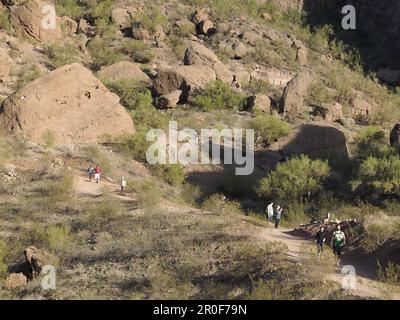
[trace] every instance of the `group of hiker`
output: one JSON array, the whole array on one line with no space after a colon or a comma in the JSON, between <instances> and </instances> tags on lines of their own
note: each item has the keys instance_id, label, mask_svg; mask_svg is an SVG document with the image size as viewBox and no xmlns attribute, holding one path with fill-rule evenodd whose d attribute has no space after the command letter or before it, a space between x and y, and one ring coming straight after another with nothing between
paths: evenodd
<instances>
[{"instance_id":1,"label":"group of hiker","mask_svg":"<svg viewBox=\"0 0 400 320\"><path fill-rule=\"evenodd\" d=\"M91 182L94 175L95 182L98 183L100 182L101 174L102 174L102 170L99 165L98 163L94 168L91 164L87 170L87 171L89 179L89 182ZM121 194L124 194L127 182L124 176L123 175L121 179L120 188Z\"/></svg>"},{"instance_id":2,"label":"group of hiker","mask_svg":"<svg viewBox=\"0 0 400 320\"><path fill-rule=\"evenodd\" d=\"M341 229L340 225L337 225L336 230L333 232L331 242L331 247L336 258L338 263L341 256L343 252L344 247L346 243L346 237L344 233ZM327 235L326 231L324 226L321 226L315 237L315 242L317 245L318 258L319 260L323 251L324 245L326 241Z\"/></svg>"},{"instance_id":3,"label":"group of hiker","mask_svg":"<svg viewBox=\"0 0 400 320\"><path fill-rule=\"evenodd\" d=\"M333 232L330 245L337 260L338 264L340 259L342 255L346 242L346 237L344 233L341 228L338 224L334 232ZM278 205L275 207L272 201L267 207L267 211L268 221L272 223L274 220L274 228L278 230L283 213L282 207ZM324 226L321 226L315 237L315 242L317 246L317 250L318 260L319 260L322 254L324 246L326 242L327 237L327 233ZM324 220L324 223L330 223L330 212ZM336 223L340 223L337 220Z\"/></svg>"},{"instance_id":4,"label":"group of hiker","mask_svg":"<svg viewBox=\"0 0 400 320\"><path fill-rule=\"evenodd\" d=\"M94 168L93 165L90 165L87 171L89 179L89 182L91 182L94 175L95 182L98 183L99 183L102 172L101 168L100 167L98 163Z\"/></svg>"},{"instance_id":5,"label":"group of hiker","mask_svg":"<svg viewBox=\"0 0 400 320\"><path fill-rule=\"evenodd\" d=\"M281 206L277 205L275 209L274 207L274 203L270 203L267 208L267 211L268 221L272 222L274 219L275 223L275 226L274 224L275 229L278 229L283 214L283 210Z\"/></svg>"}]
</instances>

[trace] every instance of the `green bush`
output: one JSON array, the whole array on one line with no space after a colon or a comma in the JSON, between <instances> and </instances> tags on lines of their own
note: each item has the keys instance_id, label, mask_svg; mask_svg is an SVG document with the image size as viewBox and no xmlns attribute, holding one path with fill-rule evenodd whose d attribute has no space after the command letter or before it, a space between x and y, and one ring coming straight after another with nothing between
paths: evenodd
<instances>
[{"instance_id":1,"label":"green bush","mask_svg":"<svg viewBox=\"0 0 400 320\"><path fill-rule=\"evenodd\" d=\"M143 63L150 63L155 57L155 53L152 47L147 43L141 40L130 39L123 42L122 45L121 49L122 53L127 55L136 62Z\"/></svg>"},{"instance_id":2,"label":"green bush","mask_svg":"<svg viewBox=\"0 0 400 320\"><path fill-rule=\"evenodd\" d=\"M192 104L196 107L205 111L208 111L216 109L223 109L238 110L242 108L245 104L246 100L246 96L240 93L236 92L228 85L217 79L214 83L208 84L204 90L192 100Z\"/></svg>"},{"instance_id":3,"label":"green bush","mask_svg":"<svg viewBox=\"0 0 400 320\"><path fill-rule=\"evenodd\" d=\"M83 16L84 12L84 7L81 6L80 3L75 0L56 0L55 5L56 3L56 11L58 16L68 16L74 19L77 19Z\"/></svg>"},{"instance_id":4,"label":"green bush","mask_svg":"<svg viewBox=\"0 0 400 320\"><path fill-rule=\"evenodd\" d=\"M311 105L321 106L322 104L332 102L334 98L334 93L333 93L324 85L320 82L317 82L312 84L309 89L306 96L305 101L306 104Z\"/></svg>"},{"instance_id":5,"label":"green bush","mask_svg":"<svg viewBox=\"0 0 400 320\"><path fill-rule=\"evenodd\" d=\"M71 44L62 45L52 44L48 44L44 46L44 52L47 56L49 60L49 63L54 70L64 65L69 64L80 61L79 53L77 49Z\"/></svg>"},{"instance_id":6,"label":"green bush","mask_svg":"<svg viewBox=\"0 0 400 320\"><path fill-rule=\"evenodd\" d=\"M59 202L67 201L71 198L73 191L73 179L71 175L67 174L52 180L47 180L42 182L39 186L36 191L41 195L43 201L46 201L50 205L55 205Z\"/></svg>"},{"instance_id":7,"label":"green bush","mask_svg":"<svg viewBox=\"0 0 400 320\"><path fill-rule=\"evenodd\" d=\"M387 158L380 158L370 157L363 161L361 164L356 177L351 183L352 189L357 193L364 196L368 196L371 195L377 198L384 196L396 197L400 196L400 156L391 156Z\"/></svg>"},{"instance_id":8,"label":"green bush","mask_svg":"<svg viewBox=\"0 0 400 320\"><path fill-rule=\"evenodd\" d=\"M327 50L329 47L330 42L330 38L333 34L333 30L332 26L328 25L323 25L325 26L319 27L312 33L312 34L309 40L308 46L312 49L319 52L323 52Z\"/></svg>"},{"instance_id":9,"label":"green bush","mask_svg":"<svg viewBox=\"0 0 400 320\"><path fill-rule=\"evenodd\" d=\"M56 139L54 134L53 131L52 131L48 129L42 135L42 139L46 148L51 148L55 145Z\"/></svg>"},{"instance_id":10,"label":"green bush","mask_svg":"<svg viewBox=\"0 0 400 320\"><path fill-rule=\"evenodd\" d=\"M102 38L97 37L91 41L88 46L93 58L93 64L95 69L100 69L101 66L110 65L123 60L124 56L120 51L120 49L113 44L113 40L108 37Z\"/></svg>"},{"instance_id":11,"label":"green bush","mask_svg":"<svg viewBox=\"0 0 400 320\"><path fill-rule=\"evenodd\" d=\"M158 177L162 178L164 181L173 186L177 186L183 184L186 178L186 177L183 166L179 164L158 164L160 165L155 165L151 166L151 171Z\"/></svg>"},{"instance_id":12,"label":"green bush","mask_svg":"<svg viewBox=\"0 0 400 320\"><path fill-rule=\"evenodd\" d=\"M289 134L290 130L290 126L285 122L273 116L266 116L260 115L250 121L249 126L250 128L255 130L256 140L260 140L266 144L270 144Z\"/></svg>"},{"instance_id":13,"label":"green bush","mask_svg":"<svg viewBox=\"0 0 400 320\"><path fill-rule=\"evenodd\" d=\"M152 32L156 31L158 26L160 26L164 28L168 27L168 21L167 17L163 14L162 13L159 7L159 6L147 3L146 9L144 13L140 12L136 14L132 17L132 21L136 22L140 22L143 26L146 29Z\"/></svg>"},{"instance_id":14,"label":"green bush","mask_svg":"<svg viewBox=\"0 0 400 320\"><path fill-rule=\"evenodd\" d=\"M17 90L22 88L31 82L43 76L43 71L40 69L35 65L28 70L27 70L18 77L18 79L15 84L14 88Z\"/></svg>"},{"instance_id":15,"label":"green bush","mask_svg":"<svg viewBox=\"0 0 400 320\"><path fill-rule=\"evenodd\" d=\"M136 110L140 108L152 108L153 99L150 91L140 83L121 80L117 81L103 81L109 90L117 94L120 98L123 105L129 110Z\"/></svg>"},{"instance_id":16,"label":"green bush","mask_svg":"<svg viewBox=\"0 0 400 320\"><path fill-rule=\"evenodd\" d=\"M365 226L365 231L364 238L362 244L363 249L367 252L370 253L375 251L382 245L392 236L393 232L393 226L390 221L386 221L381 223L378 222L374 223L370 223Z\"/></svg>"},{"instance_id":17,"label":"green bush","mask_svg":"<svg viewBox=\"0 0 400 320\"><path fill-rule=\"evenodd\" d=\"M151 143L146 140L146 131L137 131L134 135L124 136L120 137L117 146L117 150L126 154L130 156L134 159L141 162L146 162L146 153L151 144Z\"/></svg>"},{"instance_id":18,"label":"green bush","mask_svg":"<svg viewBox=\"0 0 400 320\"><path fill-rule=\"evenodd\" d=\"M278 164L276 168L260 181L260 185L257 191L260 196L289 203L293 202L302 203L305 198L316 194L322 190L324 180L330 175L330 169L327 161L317 160L312 160L303 155L297 158L293 158L283 163Z\"/></svg>"},{"instance_id":19,"label":"green bush","mask_svg":"<svg viewBox=\"0 0 400 320\"><path fill-rule=\"evenodd\" d=\"M0 29L11 30L10 15L8 10L2 10L0 7Z\"/></svg>"},{"instance_id":20,"label":"green bush","mask_svg":"<svg viewBox=\"0 0 400 320\"><path fill-rule=\"evenodd\" d=\"M49 250L55 253L61 252L65 250L67 246L71 244L72 238L70 234L70 227L66 225L53 225L46 227L36 227L25 232L21 235L20 240L20 246L24 247L33 245L39 248L44 248L45 250Z\"/></svg>"},{"instance_id":21,"label":"green bush","mask_svg":"<svg viewBox=\"0 0 400 320\"><path fill-rule=\"evenodd\" d=\"M390 150L387 144L385 134L380 127L370 126L360 130L356 139L356 152L358 156L362 158L375 157L383 157L388 154Z\"/></svg>"}]
</instances>

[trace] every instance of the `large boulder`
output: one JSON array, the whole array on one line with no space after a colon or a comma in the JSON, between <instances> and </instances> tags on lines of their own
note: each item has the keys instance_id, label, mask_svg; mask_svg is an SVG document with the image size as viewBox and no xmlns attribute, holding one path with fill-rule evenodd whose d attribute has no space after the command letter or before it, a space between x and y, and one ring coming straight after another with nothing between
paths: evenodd
<instances>
[{"instance_id":1,"label":"large boulder","mask_svg":"<svg viewBox=\"0 0 400 320\"><path fill-rule=\"evenodd\" d=\"M400 70L385 69L381 69L377 71L377 76L381 81L389 83L389 84L397 86L400 85Z\"/></svg>"},{"instance_id":2,"label":"large boulder","mask_svg":"<svg viewBox=\"0 0 400 320\"><path fill-rule=\"evenodd\" d=\"M216 80L216 74L209 66L193 65L191 66L179 66L162 69L158 71L156 78L154 81L154 86L155 92L159 95L165 95L177 90L181 90L185 98L197 93L201 90L204 89L207 84Z\"/></svg>"},{"instance_id":3,"label":"large boulder","mask_svg":"<svg viewBox=\"0 0 400 320\"><path fill-rule=\"evenodd\" d=\"M18 36L27 38L34 39L40 42L54 42L60 40L62 37L62 33L61 26L62 22L60 18L56 16L56 20L54 26L49 23L46 18L49 12L45 10L45 6L54 5L51 1L39 0L27 0L11 12L11 22Z\"/></svg>"},{"instance_id":4,"label":"large boulder","mask_svg":"<svg viewBox=\"0 0 400 320\"><path fill-rule=\"evenodd\" d=\"M148 75L142 71L138 65L134 63L127 61L122 61L114 64L110 66L107 66L101 69L97 74L99 78L107 80L116 81L121 81L119 80L138 82L149 83L150 79Z\"/></svg>"},{"instance_id":5,"label":"large boulder","mask_svg":"<svg viewBox=\"0 0 400 320\"><path fill-rule=\"evenodd\" d=\"M119 101L119 97L111 92L87 69L80 64L74 63L55 70L29 84L4 101L0 115L0 131L11 134L23 134L38 142L43 142L44 134L50 132L54 135L57 144L82 143L97 143L124 133L134 134L135 130L132 120Z\"/></svg>"},{"instance_id":6,"label":"large boulder","mask_svg":"<svg viewBox=\"0 0 400 320\"><path fill-rule=\"evenodd\" d=\"M11 69L12 65L12 61L8 54L6 50L2 48L0 48L0 83L5 81L8 79Z\"/></svg>"},{"instance_id":7,"label":"large boulder","mask_svg":"<svg viewBox=\"0 0 400 320\"><path fill-rule=\"evenodd\" d=\"M6 279L4 282L4 287L9 290L13 290L21 287L25 287L27 284L27 277L22 273L11 273Z\"/></svg>"},{"instance_id":8,"label":"large boulder","mask_svg":"<svg viewBox=\"0 0 400 320\"><path fill-rule=\"evenodd\" d=\"M283 98L283 110L286 115L293 116L300 114L304 111L304 98L310 85L312 80L311 75L307 72L300 72L295 78L291 80L287 86L284 91Z\"/></svg>"},{"instance_id":9,"label":"large boulder","mask_svg":"<svg viewBox=\"0 0 400 320\"><path fill-rule=\"evenodd\" d=\"M225 66L213 51L207 48L201 44L197 42L193 41L189 41L187 49L185 53L184 60L185 65L204 65L208 66L213 69L216 74L216 78L226 83L231 84L233 80L233 76L229 69Z\"/></svg>"},{"instance_id":10,"label":"large boulder","mask_svg":"<svg viewBox=\"0 0 400 320\"><path fill-rule=\"evenodd\" d=\"M348 139L344 131L341 130L336 126L322 122L313 122L315 123L304 124L296 127L290 135L271 146L271 150L280 151L284 157L291 157L303 154L307 155L312 158L344 159L348 159L348 148L347 143Z\"/></svg>"},{"instance_id":11,"label":"large boulder","mask_svg":"<svg viewBox=\"0 0 400 320\"><path fill-rule=\"evenodd\" d=\"M251 96L247 99L247 107L250 111L257 112L263 112L269 114L271 113L271 101L269 97L266 95L261 94L257 95Z\"/></svg>"},{"instance_id":12,"label":"large boulder","mask_svg":"<svg viewBox=\"0 0 400 320\"><path fill-rule=\"evenodd\" d=\"M42 271L43 267L50 265L54 266L57 262L57 258L51 254L45 251L39 249L33 246L32 246L25 248L24 253L26 263L28 263L30 267L30 278L32 279L38 276Z\"/></svg>"}]
</instances>

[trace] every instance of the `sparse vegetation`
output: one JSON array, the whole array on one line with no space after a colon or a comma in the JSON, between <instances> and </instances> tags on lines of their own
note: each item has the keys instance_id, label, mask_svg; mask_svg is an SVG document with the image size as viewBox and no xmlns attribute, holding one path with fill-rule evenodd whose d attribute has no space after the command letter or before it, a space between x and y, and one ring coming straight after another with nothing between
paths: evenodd
<instances>
[{"instance_id":1,"label":"sparse vegetation","mask_svg":"<svg viewBox=\"0 0 400 320\"><path fill-rule=\"evenodd\" d=\"M49 59L49 63L52 68L56 69L64 65L69 64L80 61L79 53L77 49L71 44L67 44L62 46L55 44L48 44L44 46L44 51Z\"/></svg>"},{"instance_id":2,"label":"sparse vegetation","mask_svg":"<svg viewBox=\"0 0 400 320\"><path fill-rule=\"evenodd\" d=\"M273 116L262 116L260 115L251 120L249 124L249 127L255 130L256 136L257 141L259 141L265 144L271 144L279 139L288 135L290 131L290 126L285 122Z\"/></svg>"},{"instance_id":3,"label":"sparse vegetation","mask_svg":"<svg viewBox=\"0 0 400 320\"><path fill-rule=\"evenodd\" d=\"M192 102L193 106L205 111L208 111L216 109L222 109L239 110L245 103L245 98L246 98L243 94L236 92L229 86L225 84L222 81L218 80L212 84L208 85L201 93L194 98Z\"/></svg>"}]
</instances>

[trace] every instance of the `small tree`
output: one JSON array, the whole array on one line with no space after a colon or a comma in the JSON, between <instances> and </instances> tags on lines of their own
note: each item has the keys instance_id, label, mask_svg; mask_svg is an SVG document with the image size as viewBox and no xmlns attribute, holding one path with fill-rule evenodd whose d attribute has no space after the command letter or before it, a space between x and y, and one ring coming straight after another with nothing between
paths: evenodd
<instances>
[{"instance_id":1,"label":"small tree","mask_svg":"<svg viewBox=\"0 0 400 320\"><path fill-rule=\"evenodd\" d=\"M323 181L330 175L330 169L327 161L317 160L312 160L306 156L303 155L297 158L293 158L286 162L277 165L274 171L270 172L267 176L261 180L258 192L259 196L271 198L289 203L302 203L305 197L315 194L321 190Z\"/></svg>"},{"instance_id":2,"label":"small tree","mask_svg":"<svg viewBox=\"0 0 400 320\"><path fill-rule=\"evenodd\" d=\"M371 156L376 157L380 157L386 155L389 151L389 147L386 141L385 133L378 127L372 126L366 128L359 131L356 141L356 145L357 147L356 151L358 156L362 158L367 158Z\"/></svg>"}]
</instances>

